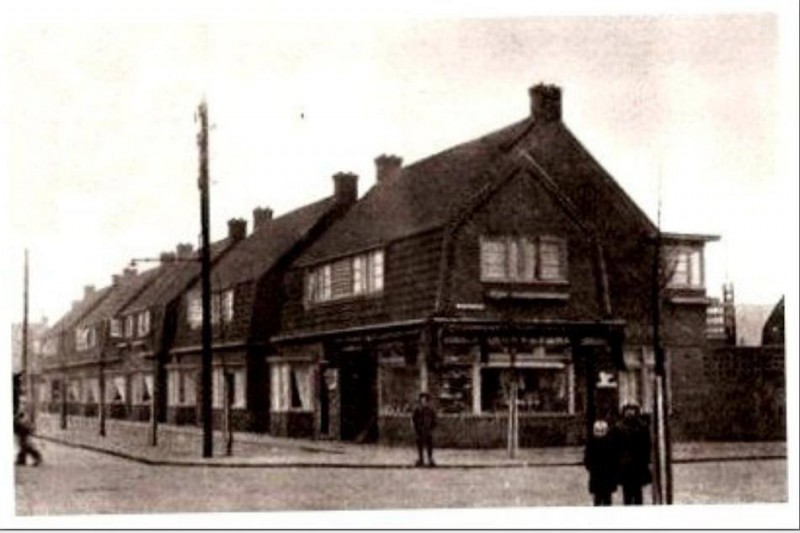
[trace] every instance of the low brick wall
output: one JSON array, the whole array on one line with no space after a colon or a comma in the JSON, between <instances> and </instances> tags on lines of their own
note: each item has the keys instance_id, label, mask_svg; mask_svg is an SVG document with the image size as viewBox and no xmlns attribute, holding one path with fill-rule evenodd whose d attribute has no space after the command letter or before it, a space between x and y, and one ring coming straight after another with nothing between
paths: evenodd
<instances>
[{"instance_id":1,"label":"low brick wall","mask_svg":"<svg viewBox=\"0 0 800 533\"><path fill-rule=\"evenodd\" d=\"M270 416L270 434L283 437L302 438L314 438L315 434L314 425L314 413L308 412L272 412Z\"/></svg>"},{"instance_id":2,"label":"low brick wall","mask_svg":"<svg viewBox=\"0 0 800 533\"><path fill-rule=\"evenodd\" d=\"M501 448L507 444L507 416L499 415L439 415L434 444L439 447L466 448ZM520 447L533 447L577 445L584 443L585 423L582 416L574 415L547 415L545 416L520 416ZM383 444L412 445L415 439L410 415L382 415L379 419L379 441Z\"/></svg>"}]
</instances>

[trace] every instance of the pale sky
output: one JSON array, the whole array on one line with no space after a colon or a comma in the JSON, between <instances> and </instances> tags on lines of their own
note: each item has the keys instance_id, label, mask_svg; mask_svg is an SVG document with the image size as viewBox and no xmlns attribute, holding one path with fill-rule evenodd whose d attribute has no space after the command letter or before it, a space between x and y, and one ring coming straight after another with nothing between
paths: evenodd
<instances>
[{"instance_id":1,"label":"pale sky","mask_svg":"<svg viewBox=\"0 0 800 533\"><path fill-rule=\"evenodd\" d=\"M8 263L14 320L21 314L22 249L31 249L31 319L46 315L54 322L89 283L102 287L134 257L153 257L183 241L197 242L199 216L194 111L203 94L208 100L211 121L212 239L223 238L229 217L251 218L254 206L270 206L278 215L332 193L333 173L347 169L359 174L362 195L374 182L374 158L381 153L398 154L408 163L519 120L528 114L528 87L543 80L563 87L564 122L648 215L655 221L660 180L663 230L718 234L722 242L706 247L708 294L718 296L723 280L734 282L739 303L774 303L797 276L795 249L770 244L790 226L796 229L796 175L785 175L780 142L784 101L778 16L755 13L676 16L590 17L521 16L494 18L423 17L371 12L370 16L310 17L276 11L252 17L188 17L73 19L30 17L6 28L2 140L6 142Z\"/></svg>"}]
</instances>

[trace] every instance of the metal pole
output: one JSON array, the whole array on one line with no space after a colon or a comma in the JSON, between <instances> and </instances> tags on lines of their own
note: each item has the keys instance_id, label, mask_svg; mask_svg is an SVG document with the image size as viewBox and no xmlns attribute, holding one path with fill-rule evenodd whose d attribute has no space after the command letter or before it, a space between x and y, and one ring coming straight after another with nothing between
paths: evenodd
<instances>
[{"instance_id":1,"label":"metal pole","mask_svg":"<svg viewBox=\"0 0 800 533\"><path fill-rule=\"evenodd\" d=\"M201 258L202 312L201 399L201 413L203 429L203 457L212 457L213 453L212 396L211 324L210 320L211 310L210 278L209 215L210 210L209 201L208 154L208 132L207 105L204 100L198 107L198 115L200 122L200 131L197 137L199 152L199 185L201 196Z\"/></svg>"},{"instance_id":2,"label":"metal pole","mask_svg":"<svg viewBox=\"0 0 800 533\"><path fill-rule=\"evenodd\" d=\"M98 420L98 435L105 437L106 435L106 406L105 402L106 396L106 383L104 371L105 356L104 349L100 350L98 369Z\"/></svg>"}]
</instances>

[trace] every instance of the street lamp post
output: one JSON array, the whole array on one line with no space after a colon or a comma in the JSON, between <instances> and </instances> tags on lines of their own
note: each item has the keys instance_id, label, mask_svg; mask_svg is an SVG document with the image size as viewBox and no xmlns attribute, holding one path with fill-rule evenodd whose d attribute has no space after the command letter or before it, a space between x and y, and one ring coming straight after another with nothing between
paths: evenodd
<instances>
[{"instance_id":1,"label":"street lamp post","mask_svg":"<svg viewBox=\"0 0 800 533\"><path fill-rule=\"evenodd\" d=\"M202 304L202 344L201 367L201 413L203 428L203 457L212 457L213 451L212 396L211 325L210 321L211 307L210 282L209 217L210 213L209 198L208 153L208 114L207 105L204 100L198 107L197 115L200 122L200 130L197 136L197 140L199 151L199 185L201 200L201 268Z\"/></svg>"}]
</instances>

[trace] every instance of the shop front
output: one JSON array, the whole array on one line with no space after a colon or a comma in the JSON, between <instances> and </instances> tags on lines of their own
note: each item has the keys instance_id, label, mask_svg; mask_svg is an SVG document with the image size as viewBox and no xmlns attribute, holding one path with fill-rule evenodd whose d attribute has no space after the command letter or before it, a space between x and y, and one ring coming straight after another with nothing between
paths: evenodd
<instances>
[{"instance_id":1,"label":"shop front","mask_svg":"<svg viewBox=\"0 0 800 533\"><path fill-rule=\"evenodd\" d=\"M436 445L451 447L501 447L507 444L510 408L515 406L520 446L564 445L582 443L588 425L598 416L613 418L617 410L616 371L623 366L621 322L553 323L449 319L437 319L382 328L372 327L319 337L310 343L285 341L278 356L272 360L273 434L297 437L328 438L347 441L409 444L415 441L410 417L420 391L431 393L439 415Z\"/></svg>"}]
</instances>

